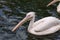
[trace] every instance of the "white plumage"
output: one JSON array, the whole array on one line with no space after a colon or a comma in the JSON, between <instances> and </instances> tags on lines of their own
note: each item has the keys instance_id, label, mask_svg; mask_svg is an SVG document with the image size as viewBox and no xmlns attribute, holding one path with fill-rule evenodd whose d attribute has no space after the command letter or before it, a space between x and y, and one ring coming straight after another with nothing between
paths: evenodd
<instances>
[{"instance_id":1,"label":"white plumage","mask_svg":"<svg viewBox=\"0 0 60 40\"><path fill-rule=\"evenodd\" d=\"M51 17L50 15L50 17L46 17L39 20L35 22L34 23L35 19L35 12L29 12L24 19L17 24L12 30L13 31L14 31L20 26L27 21L30 20L30 22L28 28L28 32L35 35L45 35L53 33L59 30L60 30L60 20L59 19L55 17Z\"/></svg>"}]
</instances>

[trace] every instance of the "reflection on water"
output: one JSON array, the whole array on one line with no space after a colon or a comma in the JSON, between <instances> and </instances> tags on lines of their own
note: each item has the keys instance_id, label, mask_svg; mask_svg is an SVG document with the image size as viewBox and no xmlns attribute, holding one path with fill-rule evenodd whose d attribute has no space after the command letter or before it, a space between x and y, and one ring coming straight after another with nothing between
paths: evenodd
<instances>
[{"instance_id":1,"label":"reflection on water","mask_svg":"<svg viewBox=\"0 0 60 40\"><path fill-rule=\"evenodd\" d=\"M27 32L28 25L29 23L28 22L26 23L22 26L20 26L22 27L18 29L14 32L11 31L11 30L18 22L24 18L27 12L32 11L36 12L36 20L40 19L47 16L52 16L60 18L58 17L60 16L58 16L56 11L56 7L58 3L53 5L49 7L46 7L46 5L51 1L49 0L45 0L47 1L43 0L42 1L40 0L0 0L0 40L60 40L60 33L59 35L60 32L59 31L56 33L50 35L44 36L36 36L31 34Z\"/></svg>"}]
</instances>

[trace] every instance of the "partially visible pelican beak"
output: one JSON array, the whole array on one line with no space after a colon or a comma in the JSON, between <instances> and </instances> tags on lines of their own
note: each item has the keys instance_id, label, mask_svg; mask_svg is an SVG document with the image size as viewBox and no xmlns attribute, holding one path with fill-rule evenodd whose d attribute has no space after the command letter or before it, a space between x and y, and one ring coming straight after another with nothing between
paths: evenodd
<instances>
[{"instance_id":1,"label":"partially visible pelican beak","mask_svg":"<svg viewBox=\"0 0 60 40\"><path fill-rule=\"evenodd\" d=\"M48 4L47 7L57 2L58 1L60 0L54 0Z\"/></svg>"},{"instance_id":2,"label":"partially visible pelican beak","mask_svg":"<svg viewBox=\"0 0 60 40\"><path fill-rule=\"evenodd\" d=\"M23 24L30 19L30 17L26 17L16 25L12 30L13 31L14 31Z\"/></svg>"}]
</instances>

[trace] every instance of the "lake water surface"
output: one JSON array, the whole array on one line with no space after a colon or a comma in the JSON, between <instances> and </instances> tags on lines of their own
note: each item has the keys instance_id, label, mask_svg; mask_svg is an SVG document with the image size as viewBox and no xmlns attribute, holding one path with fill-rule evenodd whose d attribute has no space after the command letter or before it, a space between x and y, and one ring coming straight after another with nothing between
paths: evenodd
<instances>
[{"instance_id":1,"label":"lake water surface","mask_svg":"<svg viewBox=\"0 0 60 40\"><path fill-rule=\"evenodd\" d=\"M54 3L56 4L49 6L51 7L46 7L47 4L53 0L0 0L0 40L60 40L60 31L56 32L56 33L44 36L36 36L29 33L27 31L28 26L29 22L26 23L19 28L14 32L11 31L14 26L25 17L25 16L28 12L32 11L36 12L36 19L34 20L38 20L45 17L52 16L59 18L59 15L56 11L56 7L58 4L59 3Z\"/></svg>"}]
</instances>

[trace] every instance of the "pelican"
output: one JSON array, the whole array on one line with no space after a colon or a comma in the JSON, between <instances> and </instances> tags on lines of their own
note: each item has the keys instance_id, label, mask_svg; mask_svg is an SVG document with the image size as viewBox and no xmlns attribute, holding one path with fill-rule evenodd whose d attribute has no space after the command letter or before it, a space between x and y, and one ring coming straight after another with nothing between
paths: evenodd
<instances>
[{"instance_id":1,"label":"pelican","mask_svg":"<svg viewBox=\"0 0 60 40\"><path fill-rule=\"evenodd\" d=\"M60 0L54 0L47 5L48 6L49 6L59 1L60 1ZM57 12L60 13L60 2L57 7Z\"/></svg>"},{"instance_id":2,"label":"pelican","mask_svg":"<svg viewBox=\"0 0 60 40\"><path fill-rule=\"evenodd\" d=\"M35 22L34 23L35 19L35 12L31 12L27 13L26 17L15 26L12 30L13 31L14 31L20 26L26 22L30 20L30 22L28 28L28 32L35 35L47 35L53 33L54 33L60 29L60 20L58 18L50 16L51 17L46 17L39 20Z\"/></svg>"}]
</instances>

